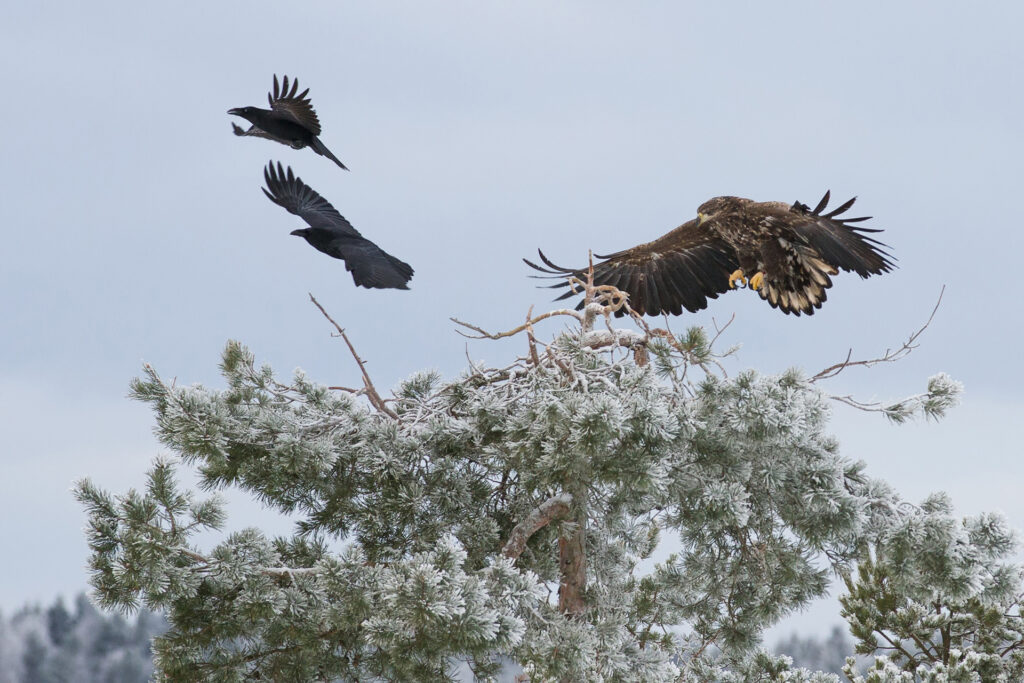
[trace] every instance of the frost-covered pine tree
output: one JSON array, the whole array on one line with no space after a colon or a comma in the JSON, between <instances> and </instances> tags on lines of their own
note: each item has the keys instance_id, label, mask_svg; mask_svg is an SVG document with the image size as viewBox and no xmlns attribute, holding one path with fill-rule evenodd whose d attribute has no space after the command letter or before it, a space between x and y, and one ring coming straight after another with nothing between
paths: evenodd
<instances>
[{"instance_id":1,"label":"frost-covered pine tree","mask_svg":"<svg viewBox=\"0 0 1024 683\"><path fill-rule=\"evenodd\" d=\"M614 329L606 313L623 300L589 287L586 310L547 313L520 328L528 352L502 369L472 367L451 382L429 372L410 377L385 401L365 374L362 391L333 390L298 373L284 382L237 341L228 343L220 363L226 389L174 385L150 367L132 386L133 396L153 406L160 441L178 456L155 461L145 489L114 496L86 480L76 490L89 512L92 584L101 605L130 610L141 604L166 611L172 628L155 642L157 677L163 680L445 681L466 664L481 681L493 678L503 662L515 661L528 681L837 680L834 675L790 670L789 661L757 651L762 630L826 593L832 575L852 576L858 559L890 557L879 548L912 513L890 488L843 455L826 429L830 400L814 380L797 371L769 376L750 371L726 378L701 328L676 336L638 322L640 331ZM230 535L213 548L197 548L192 536L225 520L218 497L203 499L177 484L176 469L193 466L208 489L233 486L300 520L292 536L271 539L255 528ZM895 420L915 412L938 416L954 402L959 386L940 374L924 395L883 408ZM572 328L543 345L532 324L555 313L575 318ZM644 562L663 544L677 551L658 564Z\"/></svg>"},{"instance_id":2,"label":"frost-covered pine tree","mask_svg":"<svg viewBox=\"0 0 1024 683\"><path fill-rule=\"evenodd\" d=\"M847 594L841 597L843 612L858 643L857 650L863 654L880 655L866 678L868 683L907 681L1024 681L1024 616L1020 610L1024 593L1024 570L1013 559L1016 542L1004 519L989 513L959 520L952 515L952 505L945 495L931 495L922 505L901 516L873 542L858 564L856 574L845 576Z\"/></svg>"}]
</instances>

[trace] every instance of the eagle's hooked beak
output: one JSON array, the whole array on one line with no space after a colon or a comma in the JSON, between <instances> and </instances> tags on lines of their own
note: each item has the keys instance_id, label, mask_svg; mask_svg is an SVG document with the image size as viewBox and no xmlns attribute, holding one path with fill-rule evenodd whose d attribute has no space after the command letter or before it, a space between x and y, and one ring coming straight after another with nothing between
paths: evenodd
<instances>
[{"instance_id":1,"label":"eagle's hooked beak","mask_svg":"<svg viewBox=\"0 0 1024 683\"><path fill-rule=\"evenodd\" d=\"M698 212L697 217L697 225L698 227L708 219L708 217L705 213Z\"/></svg>"}]
</instances>

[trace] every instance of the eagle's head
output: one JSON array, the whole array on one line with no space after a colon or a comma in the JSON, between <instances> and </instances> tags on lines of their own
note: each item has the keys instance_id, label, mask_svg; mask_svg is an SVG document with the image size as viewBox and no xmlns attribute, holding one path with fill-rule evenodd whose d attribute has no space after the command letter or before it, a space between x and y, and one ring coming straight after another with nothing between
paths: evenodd
<instances>
[{"instance_id":1,"label":"eagle's head","mask_svg":"<svg viewBox=\"0 0 1024 683\"><path fill-rule=\"evenodd\" d=\"M705 202L698 207L698 224L719 215L740 212L745 205L749 204L753 201L745 198L730 196L719 196L711 199Z\"/></svg>"},{"instance_id":2,"label":"eagle's head","mask_svg":"<svg viewBox=\"0 0 1024 683\"><path fill-rule=\"evenodd\" d=\"M704 214L710 216L718 213L738 211L745 205L750 203L751 200L743 198L731 196L719 196L702 203L698 209L698 213Z\"/></svg>"}]
</instances>

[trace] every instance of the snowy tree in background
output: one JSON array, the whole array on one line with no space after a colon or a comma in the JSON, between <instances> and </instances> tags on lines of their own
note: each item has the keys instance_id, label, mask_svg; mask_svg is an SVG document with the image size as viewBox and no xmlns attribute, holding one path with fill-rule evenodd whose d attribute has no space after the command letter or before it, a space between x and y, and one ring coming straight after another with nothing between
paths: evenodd
<instances>
[{"instance_id":1,"label":"snowy tree in background","mask_svg":"<svg viewBox=\"0 0 1024 683\"><path fill-rule=\"evenodd\" d=\"M895 521L873 544L853 575L845 577L848 593L840 598L844 616L848 620L860 653L885 656L866 681L942 680L1024 681L1024 617L1021 613L1021 601L1024 596L1024 569L1012 561L1016 548L1015 537L1001 517L989 514L957 520L952 514L952 505L944 495L932 495L916 510Z\"/></svg>"},{"instance_id":2,"label":"snowy tree in background","mask_svg":"<svg viewBox=\"0 0 1024 683\"><path fill-rule=\"evenodd\" d=\"M414 375L384 401L362 368L365 387L356 391L318 385L300 371L284 383L238 342L229 342L222 356L223 390L170 384L148 365L131 390L155 409L158 438L179 457L156 461L145 489L115 496L84 480L76 492L88 510L93 588L101 605L130 611L140 605L166 611L172 628L154 642L156 673L171 680L449 680L461 663L483 681L494 677L503 661L515 661L528 681L837 680L834 675L791 669L790 660L757 650L762 630L826 593L833 573L851 577L858 559L884 555L879 544L900 537L907 552L925 536L897 531L919 512L844 456L826 430L830 398L799 370L772 377L750 372L726 378L702 329L676 336L638 321L640 331L613 329L606 313L622 300L590 288L586 310L548 313L520 327L528 352L502 369L471 366L461 377L444 383L434 372ZM175 470L182 465L195 467L207 488L234 486L300 521L292 537L269 538L255 528L232 534L211 550L197 548L191 536L225 521L221 503L180 489ZM939 416L955 401L959 386L941 374L930 381L926 394L879 408L896 421L917 414ZM574 327L543 345L532 325L555 314L574 317ZM643 563L662 543L678 551L659 564Z\"/></svg>"}]
</instances>

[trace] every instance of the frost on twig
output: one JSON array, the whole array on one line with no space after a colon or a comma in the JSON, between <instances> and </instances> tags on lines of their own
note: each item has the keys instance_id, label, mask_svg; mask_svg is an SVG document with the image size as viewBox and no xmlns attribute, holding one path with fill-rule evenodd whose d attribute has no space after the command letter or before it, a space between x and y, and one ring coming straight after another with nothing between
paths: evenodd
<instances>
[{"instance_id":1,"label":"frost on twig","mask_svg":"<svg viewBox=\"0 0 1024 683\"><path fill-rule=\"evenodd\" d=\"M907 397L890 403L860 401L848 395L837 395L825 394L831 399L866 412L880 412L894 423L901 424L918 415L922 415L927 419L938 419L944 416L949 409L956 406L963 391L963 385L945 373L940 373L929 378L925 392Z\"/></svg>"}]
</instances>

